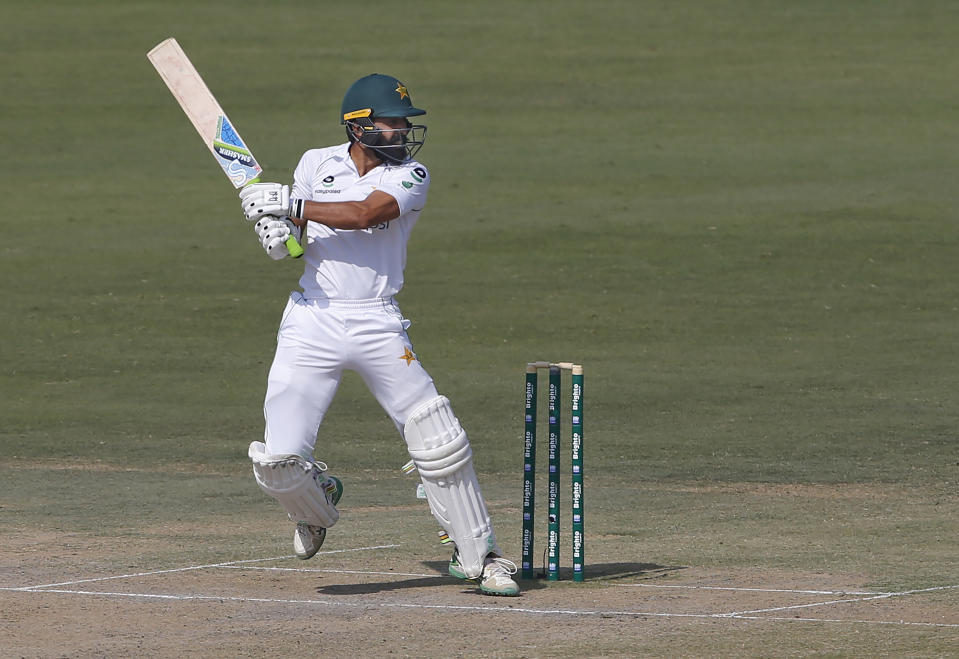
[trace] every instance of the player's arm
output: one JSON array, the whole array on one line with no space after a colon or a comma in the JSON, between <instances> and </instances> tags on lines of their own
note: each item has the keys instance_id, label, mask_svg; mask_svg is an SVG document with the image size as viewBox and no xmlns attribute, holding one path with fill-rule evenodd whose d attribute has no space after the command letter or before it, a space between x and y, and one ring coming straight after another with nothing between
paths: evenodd
<instances>
[{"instance_id":1,"label":"player's arm","mask_svg":"<svg viewBox=\"0 0 959 659\"><path fill-rule=\"evenodd\" d=\"M364 229L398 218L401 214L399 204L394 196L377 189L362 201L342 202L316 202L303 199L291 198L288 186L272 183L259 183L247 186L240 194L241 202L247 219L254 222L266 215L288 216L302 228L307 220L323 224L335 229Z\"/></svg>"},{"instance_id":2,"label":"player's arm","mask_svg":"<svg viewBox=\"0 0 959 659\"><path fill-rule=\"evenodd\" d=\"M306 221L318 222L334 229L360 230L372 227L382 223L394 220L400 216L399 204L393 196L380 190L374 190L365 200L346 202L319 202L304 200L292 200L291 209L291 217L295 223L302 227Z\"/></svg>"}]
</instances>

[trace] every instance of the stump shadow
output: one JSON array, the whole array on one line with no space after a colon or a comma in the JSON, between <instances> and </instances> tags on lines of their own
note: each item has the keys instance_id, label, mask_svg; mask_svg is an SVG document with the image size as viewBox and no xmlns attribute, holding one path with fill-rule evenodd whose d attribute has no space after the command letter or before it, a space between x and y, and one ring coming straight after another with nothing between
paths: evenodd
<instances>
[{"instance_id":1,"label":"stump shadow","mask_svg":"<svg viewBox=\"0 0 959 659\"><path fill-rule=\"evenodd\" d=\"M418 577L395 580L364 583L323 585L316 588L317 593L323 595L355 595L372 594L421 588L447 587L460 584L466 593L476 591L476 582L467 582L457 580L447 575L448 562L426 561L421 564L429 570L435 571L437 576ZM586 566L584 583L634 579L650 579L688 569L684 566L666 566L653 563L627 562L592 564ZM517 579L524 591L537 590L547 588L551 582L546 579L546 573L541 569L537 569L535 579ZM560 568L560 582L572 582L573 574L571 567Z\"/></svg>"}]
</instances>

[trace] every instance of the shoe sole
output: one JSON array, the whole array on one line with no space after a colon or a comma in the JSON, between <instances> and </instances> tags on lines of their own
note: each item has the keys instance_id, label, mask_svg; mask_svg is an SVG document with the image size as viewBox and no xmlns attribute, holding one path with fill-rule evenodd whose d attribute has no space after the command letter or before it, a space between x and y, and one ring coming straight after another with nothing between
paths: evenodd
<instances>
[{"instance_id":1,"label":"shoe sole","mask_svg":"<svg viewBox=\"0 0 959 659\"><path fill-rule=\"evenodd\" d=\"M313 557L319 550L322 546L325 541L326 533L326 529L323 529L323 537L321 541L314 551L308 554L296 554L296 557L301 560L307 560Z\"/></svg>"},{"instance_id":2,"label":"shoe sole","mask_svg":"<svg viewBox=\"0 0 959 659\"><path fill-rule=\"evenodd\" d=\"M330 496L334 506L337 504L342 496L344 488L340 479L333 476L328 476L329 480L333 482L333 489ZM296 554L297 558L301 560L307 560L313 557L319 550L325 541L326 533L326 529L323 529L323 538L315 550L307 555Z\"/></svg>"},{"instance_id":3,"label":"shoe sole","mask_svg":"<svg viewBox=\"0 0 959 659\"><path fill-rule=\"evenodd\" d=\"M520 595L520 591L518 590L515 592L500 592L480 586L480 591L484 594L490 596L511 597L515 597Z\"/></svg>"}]
</instances>

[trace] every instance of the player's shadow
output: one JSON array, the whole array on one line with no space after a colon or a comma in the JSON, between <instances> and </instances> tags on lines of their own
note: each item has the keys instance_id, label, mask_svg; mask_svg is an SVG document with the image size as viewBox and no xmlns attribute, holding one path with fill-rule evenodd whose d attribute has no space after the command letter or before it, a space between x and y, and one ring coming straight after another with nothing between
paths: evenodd
<instances>
[{"instance_id":1,"label":"player's shadow","mask_svg":"<svg viewBox=\"0 0 959 659\"><path fill-rule=\"evenodd\" d=\"M323 595L351 595L372 594L417 588L432 588L442 586L446 587L460 585L470 592L476 589L475 582L459 581L447 575L448 563L436 561L422 562L427 569L436 571L436 576L420 577L397 580L350 584L331 584L317 587L316 592ZM622 562L586 565L584 582L642 578L653 578L686 569L684 566L666 566L650 563ZM523 590L527 591L547 588L549 583L543 570L537 569L536 578L519 580ZM563 581L573 580L572 568L561 568L559 577Z\"/></svg>"},{"instance_id":2,"label":"player's shadow","mask_svg":"<svg viewBox=\"0 0 959 659\"><path fill-rule=\"evenodd\" d=\"M434 577L425 577L405 578L401 580L348 584L333 584L316 587L316 593L324 595L353 595L372 594L417 588L434 588L440 586L456 585L456 579L438 574Z\"/></svg>"}]
</instances>

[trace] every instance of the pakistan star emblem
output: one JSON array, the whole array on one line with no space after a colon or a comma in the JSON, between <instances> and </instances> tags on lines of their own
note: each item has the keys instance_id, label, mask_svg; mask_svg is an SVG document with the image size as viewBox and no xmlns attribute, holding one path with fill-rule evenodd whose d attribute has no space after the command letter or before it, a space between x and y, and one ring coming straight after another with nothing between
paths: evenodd
<instances>
[{"instance_id":1,"label":"pakistan star emblem","mask_svg":"<svg viewBox=\"0 0 959 659\"><path fill-rule=\"evenodd\" d=\"M398 358L406 360L408 367L412 361L416 361L416 357L414 353L407 347L403 355Z\"/></svg>"},{"instance_id":2,"label":"pakistan star emblem","mask_svg":"<svg viewBox=\"0 0 959 659\"><path fill-rule=\"evenodd\" d=\"M395 91L400 95L401 100L408 97L409 95L408 91L406 86L399 82Z\"/></svg>"}]
</instances>

